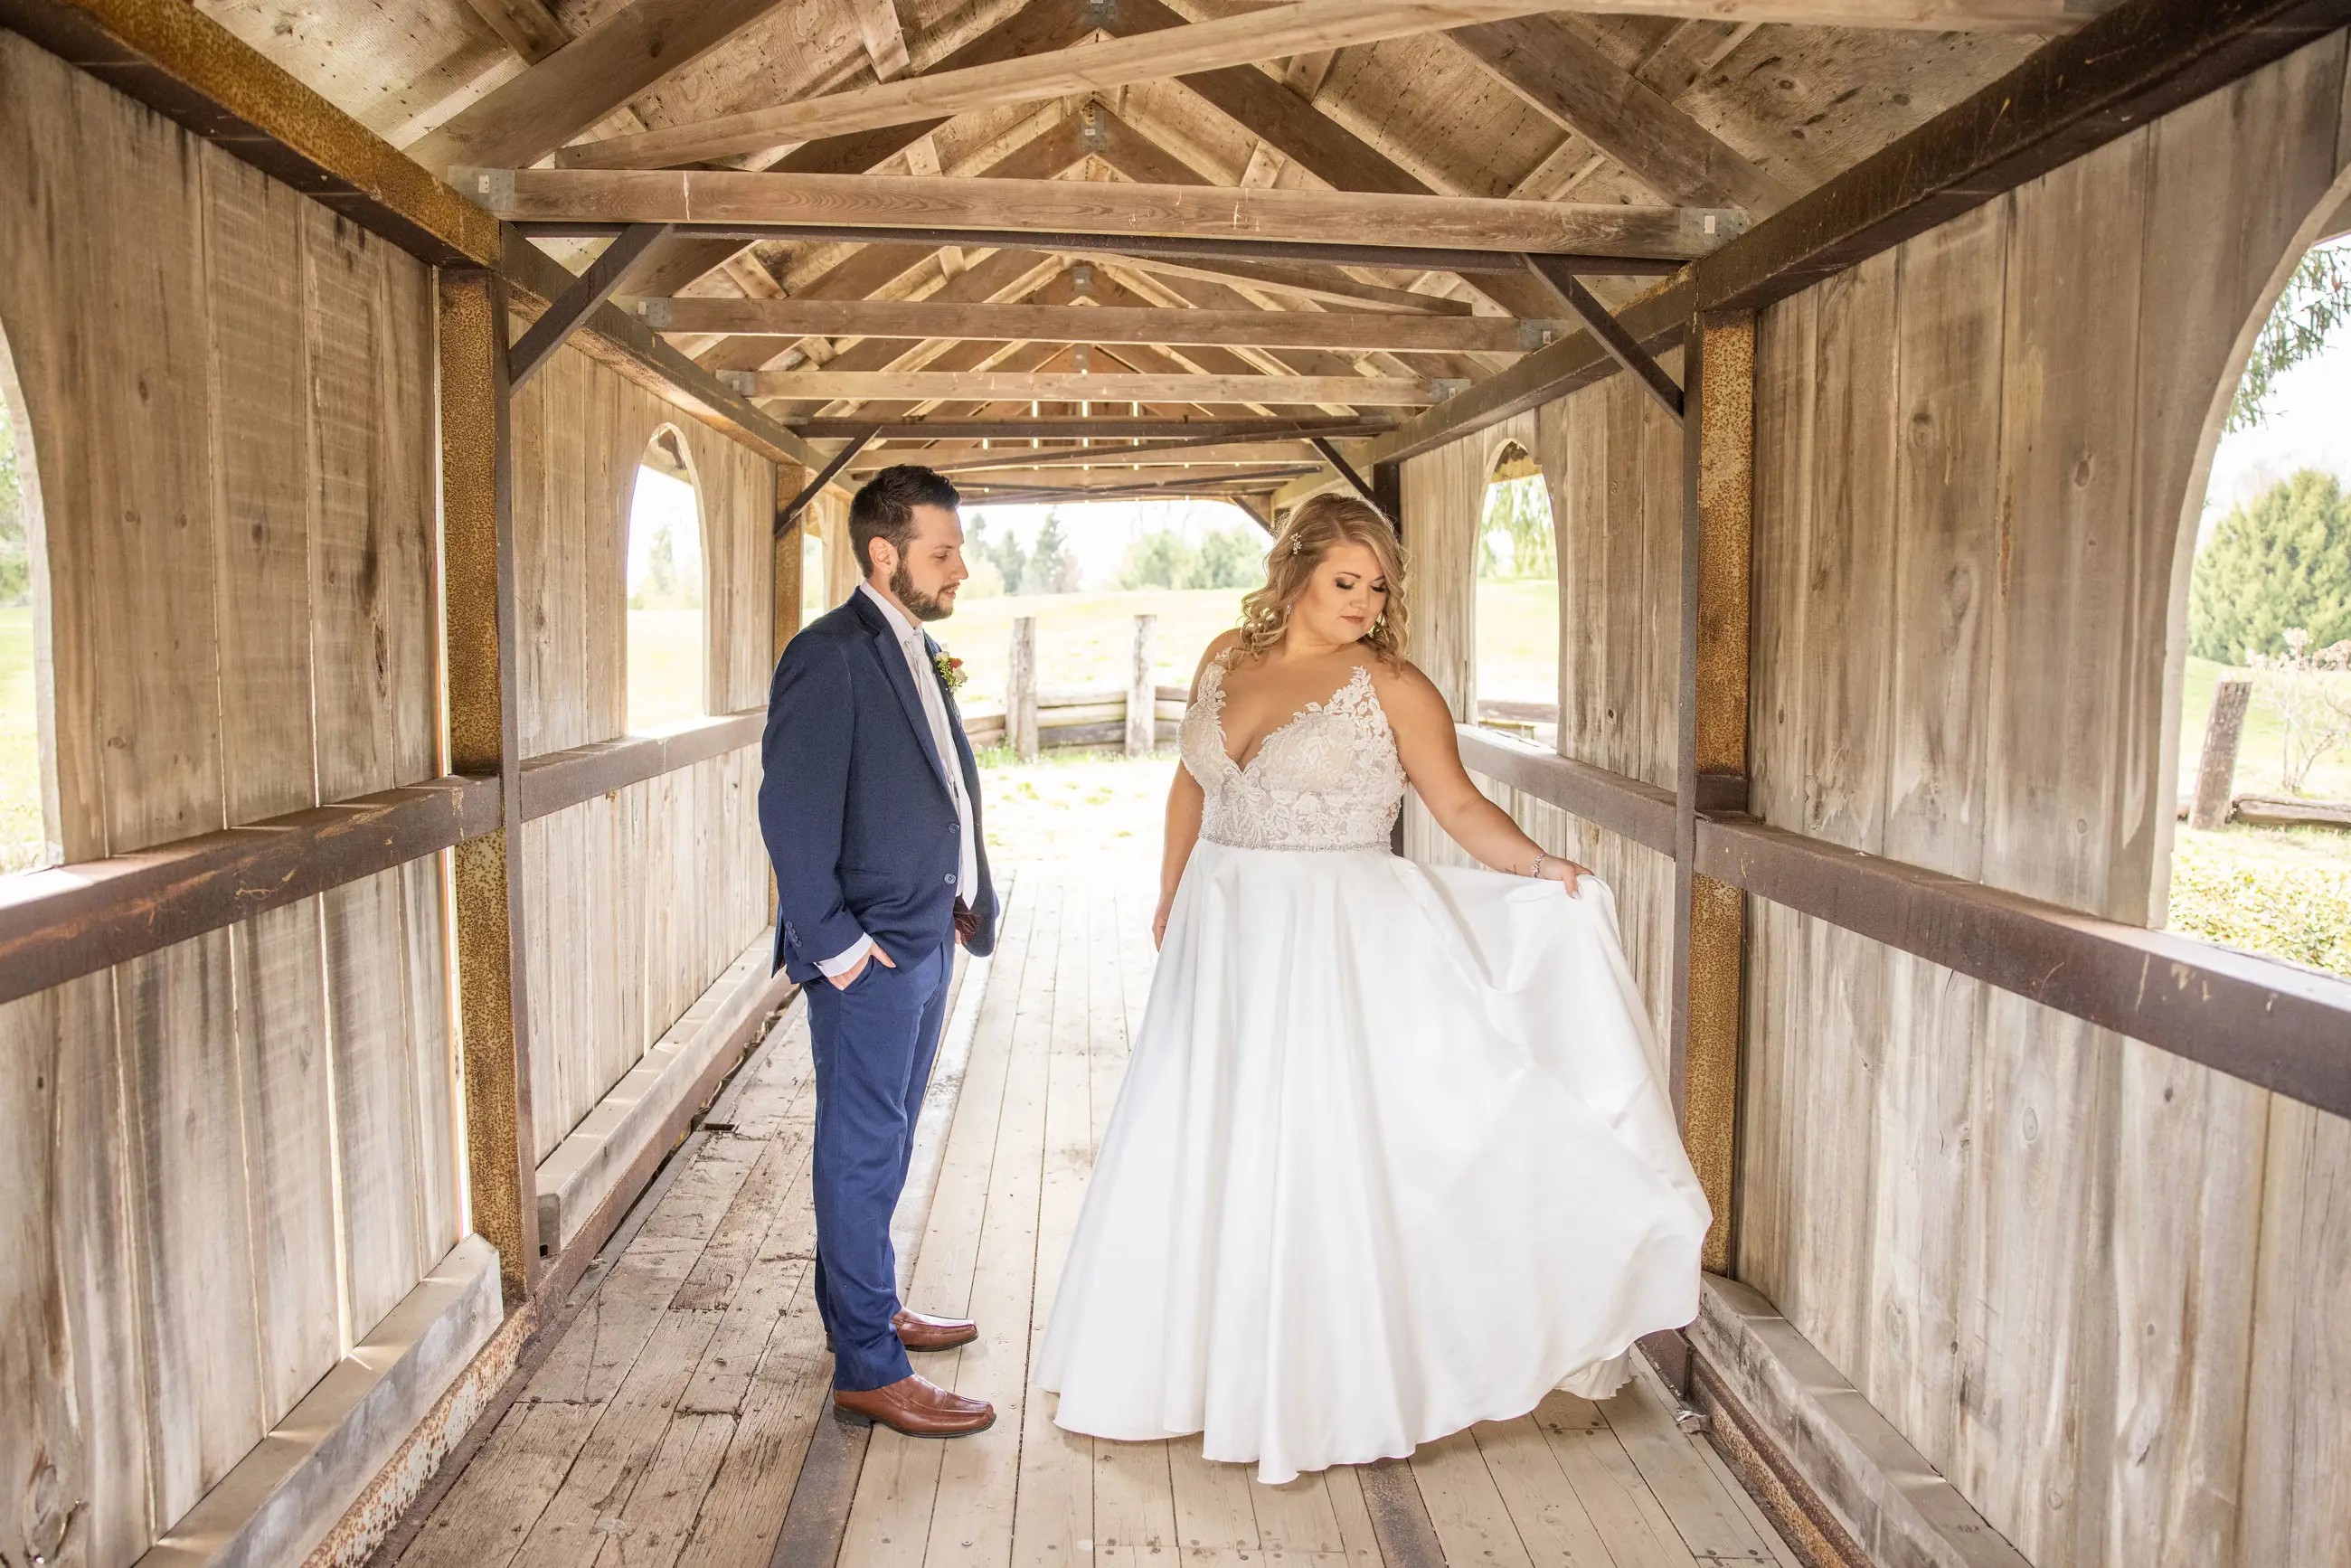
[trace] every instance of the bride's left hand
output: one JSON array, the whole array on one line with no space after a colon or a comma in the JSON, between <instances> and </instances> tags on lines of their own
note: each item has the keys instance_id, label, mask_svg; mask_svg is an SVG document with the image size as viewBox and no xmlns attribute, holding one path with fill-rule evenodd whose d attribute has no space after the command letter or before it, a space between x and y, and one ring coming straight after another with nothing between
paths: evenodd
<instances>
[{"instance_id":1,"label":"bride's left hand","mask_svg":"<svg viewBox=\"0 0 2351 1568\"><path fill-rule=\"evenodd\" d=\"M1561 857L1547 856L1543 862L1539 875L1542 878L1562 883L1570 897L1580 896L1577 891L1577 880L1584 875L1593 874L1588 867Z\"/></svg>"}]
</instances>

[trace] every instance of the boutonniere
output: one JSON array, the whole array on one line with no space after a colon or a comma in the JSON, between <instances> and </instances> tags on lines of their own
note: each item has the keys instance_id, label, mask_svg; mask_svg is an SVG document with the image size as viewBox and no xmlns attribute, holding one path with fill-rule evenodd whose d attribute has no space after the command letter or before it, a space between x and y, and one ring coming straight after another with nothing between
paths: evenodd
<instances>
[{"instance_id":1,"label":"boutonniere","mask_svg":"<svg viewBox=\"0 0 2351 1568\"><path fill-rule=\"evenodd\" d=\"M932 664L944 691L950 695L954 694L967 679L963 660L941 651L932 654Z\"/></svg>"}]
</instances>

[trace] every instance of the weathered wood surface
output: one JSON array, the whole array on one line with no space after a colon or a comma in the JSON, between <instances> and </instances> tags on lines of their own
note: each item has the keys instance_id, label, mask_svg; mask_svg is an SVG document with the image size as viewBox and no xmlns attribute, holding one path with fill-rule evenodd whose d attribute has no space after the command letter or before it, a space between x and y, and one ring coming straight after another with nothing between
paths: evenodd
<instances>
[{"instance_id":1,"label":"weathered wood surface","mask_svg":"<svg viewBox=\"0 0 2351 1568\"><path fill-rule=\"evenodd\" d=\"M2318 218L2341 168L2346 43L2340 35L1765 312L1760 348L1753 807L1765 821L2126 921L2160 920L2177 778L2178 603L2215 428L2258 316ZM2339 1545L2351 1524L2351 1496L2308 1467L2337 1462L2346 1362L2317 1354L2302 1301L2335 1262L2271 1246L2343 1202L2338 1121L1816 923L1766 908L1754 927L1740 1268L2026 1556L2042 1564L2267 1563Z\"/></svg>"},{"instance_id":2,"label":"weathered wood surface","mask_svg":"<svg viewBox=\"0 0 2351 1568\"><path fill-rule=\"evenodd\" d=\"M1342 1467L1279 1488L1256 1485L1245 1467L1203 1462L1196 1442L1101 1442L1061 1431L1027 1374L1149 989L1151 868L1132 862L1073 872L1024 871L983 996L908 1293L914 1306L977 1316L984 1338L965 1350L920 1358L923 1374L998 1404L996 1427L955 1444L910 1440L876 1428L846 1483L846 1515L811 1521L816 1541L840 1540L840 1568L1004 1562L1138 1568L1162 1562L1233 1564L1259 1558L1316 1568L1407 1568L1381 1549L1359 1470ZM823 1412L830 1371L806 1277L812 1223L806 1169L812 1099L804 1029L796 1011L750 1082L730 1132L711 1132L401 1560L414 1568L495 1568L599 1557L634 1563L768 1564ZM1423 1448L1404 1481L1454 1563L1613 1562L1657 1568L1796 1563L1704 1443L1676 1432L1663 1391L1644 1379L1602 1406L1554 1394L1528 1418L1485 1425Z\"/></svg>"},{"instance_id":3,"label":"weathered wood surface","mask_svg":"<svg viewBox=\"0 0 2351 1568\"><path fill-rule=\"evenodd\" d=\"M23 42L0 34L0 261L12 283L1 308L47 515L58 838L69 861L131 851L435 774L430 277L419 264ZM438 877L431 862L254 918L16 1004L6 1014L30 1074L8 1074L7 1124L28 1129L0 1199L26 1226L0 1294L0 1404L35 1417L0 1424L1 1556L127 1563L224 1473L455 1239L457 1217ZM339 1005L361 996L382 1008L361 1025Z\"/></svg>"}]
</instances>

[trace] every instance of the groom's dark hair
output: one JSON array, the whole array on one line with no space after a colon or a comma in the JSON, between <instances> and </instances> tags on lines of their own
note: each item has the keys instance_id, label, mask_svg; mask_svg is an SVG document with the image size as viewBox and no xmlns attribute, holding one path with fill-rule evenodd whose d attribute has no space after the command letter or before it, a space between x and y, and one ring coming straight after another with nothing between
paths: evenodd
<instances>
[{"instance_id":1,"label":"groom's dark hair","mask_svg":"<svg viewBox=\"0 0 2351 1568\"><path fill-rule=\"evenodd\" d=\"M959 506L959 494L949 481L932 469L915 465L896 465L880 471L855 493L850 508L849 526L852 550L864 575L873 570L869 544L877 538L889 540L903 559L914 529L913 507L920 504L953 510Z\"/></svg>"}]
</instances>

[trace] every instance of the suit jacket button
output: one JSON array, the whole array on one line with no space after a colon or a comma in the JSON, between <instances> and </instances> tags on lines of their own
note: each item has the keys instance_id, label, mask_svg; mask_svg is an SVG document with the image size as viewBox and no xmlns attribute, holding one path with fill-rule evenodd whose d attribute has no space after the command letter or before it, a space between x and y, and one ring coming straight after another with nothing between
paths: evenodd
<instances>
[{"instance_id":1,"label":"suit jacket button","mask_svg":"<svg viewBox=\"0 0 2351 1568\"><path fill-rule=\"evenodd\" d=\"M956 880L955 873L948 873L945 879L946 884L953 885Z\"/></svg>"}]
</instances>

